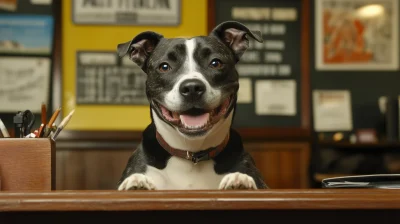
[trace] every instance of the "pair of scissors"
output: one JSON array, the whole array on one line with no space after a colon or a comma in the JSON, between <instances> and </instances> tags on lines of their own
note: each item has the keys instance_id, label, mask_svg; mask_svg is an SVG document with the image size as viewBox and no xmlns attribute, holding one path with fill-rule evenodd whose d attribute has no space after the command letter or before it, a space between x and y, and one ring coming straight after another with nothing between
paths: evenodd
<instances>
[{"instance_id":1,"label":"pair of scissors","mask_svg":"<svg viewBox=\"0 0 400 224\"><path fill-rule=\"evenodd\" d=\"M22 115L23 117L23 121L22 125L23 131L24 136L25 136L31 133L31 130L35 122L35 117L33 113L29 110L25 110Z\"/></svg>"}]
</instances>

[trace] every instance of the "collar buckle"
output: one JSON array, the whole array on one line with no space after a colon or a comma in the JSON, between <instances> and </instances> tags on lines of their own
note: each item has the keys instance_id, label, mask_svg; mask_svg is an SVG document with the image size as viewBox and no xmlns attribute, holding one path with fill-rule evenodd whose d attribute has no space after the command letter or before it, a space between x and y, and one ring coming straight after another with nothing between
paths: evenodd
<instances>
[{"instance_id":1,"label":"collar buckle","mask_svg":"<svg viewBox=\"0 0 400 224\"><path fill-rule=\"evenodd\" d=\"M204 150L206 151L195 152L197 153L192 153L189 159L195 164L197 164L199 162L204 161L209 159L209 150Z\"/></svg>"}]
</instances>

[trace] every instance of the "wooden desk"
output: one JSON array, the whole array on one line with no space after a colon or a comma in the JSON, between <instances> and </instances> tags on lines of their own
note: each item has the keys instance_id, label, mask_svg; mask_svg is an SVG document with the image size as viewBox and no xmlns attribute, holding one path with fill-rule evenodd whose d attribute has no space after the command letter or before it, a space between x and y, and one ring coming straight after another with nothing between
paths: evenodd
<instances>
[{"instance_id":1,"label":"wooden desk","mask_svg":"<svg viewBox=\"0 0 400 224\"><path fill-rule=\"evenodd\" d=\"M79 220L79 223L113 223L117 222L132 223L163 223L167 221L190 223L217 223L234 221L244 223L316 223L321 224L364 223L400 223L400 191L394 190L321 190L277 190L255 191L160 191L146 192L134 191L128 192L106 191L74 191L32 192L21 193L15 192L0 193L0 220L16 223L22 220L40 220L40 223L72 223Z\"/></svg>"}]
</instances>

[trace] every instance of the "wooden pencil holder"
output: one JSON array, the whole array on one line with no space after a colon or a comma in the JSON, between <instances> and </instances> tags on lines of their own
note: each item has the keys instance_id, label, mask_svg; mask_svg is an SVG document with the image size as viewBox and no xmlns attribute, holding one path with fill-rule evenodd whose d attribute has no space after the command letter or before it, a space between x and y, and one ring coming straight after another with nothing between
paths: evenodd
<instances>
[{"instance_id":1,"label":"wooden pencil holder","mask_svg":"<svg viewBox=\"0 0 400 224\"><path fill-rule=\"evenodd\" d=\"M55 189L55 142L47 138L41 138L37 139L31 138L4 138L0 140L0 191L49 191Z\"/></svg>"}]
</instances>

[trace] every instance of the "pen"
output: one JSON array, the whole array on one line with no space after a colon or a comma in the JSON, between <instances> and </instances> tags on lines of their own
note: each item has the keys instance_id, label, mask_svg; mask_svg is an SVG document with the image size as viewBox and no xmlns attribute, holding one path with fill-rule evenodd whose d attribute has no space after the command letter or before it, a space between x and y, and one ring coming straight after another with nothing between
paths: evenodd
<instances>
[{"instance_id":1,"label":"pen","mask_svg":"<svg viewBox=\"0 0 400 224\"><path fill-rule=\"evenodd\" d=\"M51 138L54 142L55 140L58 135L68 123L72 116L75 110L75 109L71 111L68 115L68 116L65 117L57 128L55 132L52 136Z\"/></svg>"},{"instance_id":2,"label":"pen","mask_svg":"<svg viewBox=\"0 0 400 224\"><path fill-rule=\"evenodd\" d=\"M58 116L60 112L61 108L61 107L57 109L53 114L48 124L47 123L47 128L44 134L44 137L48 137L51 131L52 126L54 122Z\"/></svg>"},{"instance_id":3,"label":"pen","mask_svg":"<svg viewBox=\"0 0 400 224\"><path fill-rule=\"evenodd\" d=\"M8 133L7 129L1 119L0 120L0 130L4 138L6 138L10 137L9 133Z\"/></svg>"}]
</instances>

